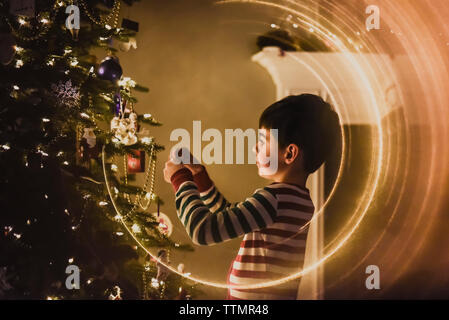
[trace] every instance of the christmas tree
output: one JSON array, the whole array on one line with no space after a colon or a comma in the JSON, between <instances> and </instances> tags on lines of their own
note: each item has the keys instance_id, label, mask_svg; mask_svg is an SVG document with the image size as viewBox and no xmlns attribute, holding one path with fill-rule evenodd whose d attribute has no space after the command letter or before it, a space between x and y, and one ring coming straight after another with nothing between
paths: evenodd
<instances>
[{"instance_id":1,"label":"christmas tree","mask_svg":"<svg viewBox=\"0 0 449 320\"><path fill-rule=\"evenodd\" d=\"M150 209L158 212L161 201L154 192L154 171L157 152L163 149L150 134L152 126L160 126L159 122L150 114L138 115L133 106L138 102L132 92L148 90L124 75L119 62L115 55L117 44L124 50L133 44L138 24L125 19L119 27L121 1L1 1L0 6L0 161L3 169L0 174L0 228L0 299L140 299L183 299L195 293L196 287L166 268L169 250L193 250L189 246L177 244L170 239L164 223L159 216L148 214ZM144 186L133 185L137 174L144 174ZM159 253L151 259L147 248ZM98 49L103 49L105 55L97 59ZM77 270L81 283L76 282ZM125 1L125 5L132 5L132 1Z\"/></svg>"}]
</instances>

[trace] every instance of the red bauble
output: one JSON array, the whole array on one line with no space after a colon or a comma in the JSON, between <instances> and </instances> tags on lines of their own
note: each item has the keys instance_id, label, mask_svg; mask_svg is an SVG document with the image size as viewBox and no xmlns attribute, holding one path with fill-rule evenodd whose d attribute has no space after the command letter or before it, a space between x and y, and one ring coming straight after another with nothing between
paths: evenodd
<instances>
[{"instance_id":1,"label":"red bauble","mask_svg":"<svg viewBox=\"0 0 449 320\"><path fill-rule=\"evenodd\" d=\"M140 173L145 171L145 151L142 151L134 150L131 152L133 153L128 155L127 164L129 174L130 173Z\"/></svg>"}]
</instances>

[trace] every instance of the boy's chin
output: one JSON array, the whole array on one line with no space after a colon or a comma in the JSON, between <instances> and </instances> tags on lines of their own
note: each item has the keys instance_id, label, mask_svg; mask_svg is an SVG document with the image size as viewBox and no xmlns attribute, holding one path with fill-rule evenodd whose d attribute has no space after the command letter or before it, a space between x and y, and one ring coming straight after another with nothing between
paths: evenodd
<instances>
[{"instance_id":1,"label":"boy's chin","mask_svg":"<svg viewBox=\"0 0 449 320\"><path fill-rule=\"evenodd\" d=\"M268 168L258 167L258 175L263 178L266 179L270 180L274 179L276 172L273 171Z\"/></svg>"}]
</instances>

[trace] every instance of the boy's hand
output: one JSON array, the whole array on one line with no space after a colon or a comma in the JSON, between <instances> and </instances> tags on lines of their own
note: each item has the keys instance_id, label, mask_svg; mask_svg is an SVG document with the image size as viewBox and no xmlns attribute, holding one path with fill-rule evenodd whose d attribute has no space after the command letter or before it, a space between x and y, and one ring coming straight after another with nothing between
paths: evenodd
<instances>
[{"instance_id":1,"label":"boy's hand","mask_svg":"<svg viewBox=\"0 0 449 320\"><path fill-rule=\"evenodd\" d=\"M167 162L166 160L165 166L163 171L164 175L164 179L167 183L171 183L171 178L173 174L184 167L184 165L180 164L174 164L170 158Z\"/></svg>"},{"instance_id":2,"label":"boy's hand","mask_svg":"<svg viewBox=\"0 0 449 320\"><path fill-rule=\"evenodd\" d=\"M177 158L181 160L182 162L182 153L184 149L184 152L189 154L189 163L183 163L183 166L189 169L193 175L194 175L206 169L205 168L202 164L197 164L194 162L198 162L187 148L181 148L177 150L176 149L175 154L171 155L172 160L173 158Z\"/></svg>"}]
</instances>

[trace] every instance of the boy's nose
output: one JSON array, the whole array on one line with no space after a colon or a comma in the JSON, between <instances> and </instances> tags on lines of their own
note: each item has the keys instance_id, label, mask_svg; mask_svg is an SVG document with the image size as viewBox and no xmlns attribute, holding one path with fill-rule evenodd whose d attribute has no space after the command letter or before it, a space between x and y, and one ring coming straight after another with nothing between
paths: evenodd
<instances>
[{"instance_id":1,"label":"boy's nose","mask_svg":"<svg viewBox=\"0 0 449 320\"><path fill-rule=\"evenodd\" d=\"M253 146L252 150L256 155L258 152L258 144L257 143Z\"/></svg>"}]
</instances>

